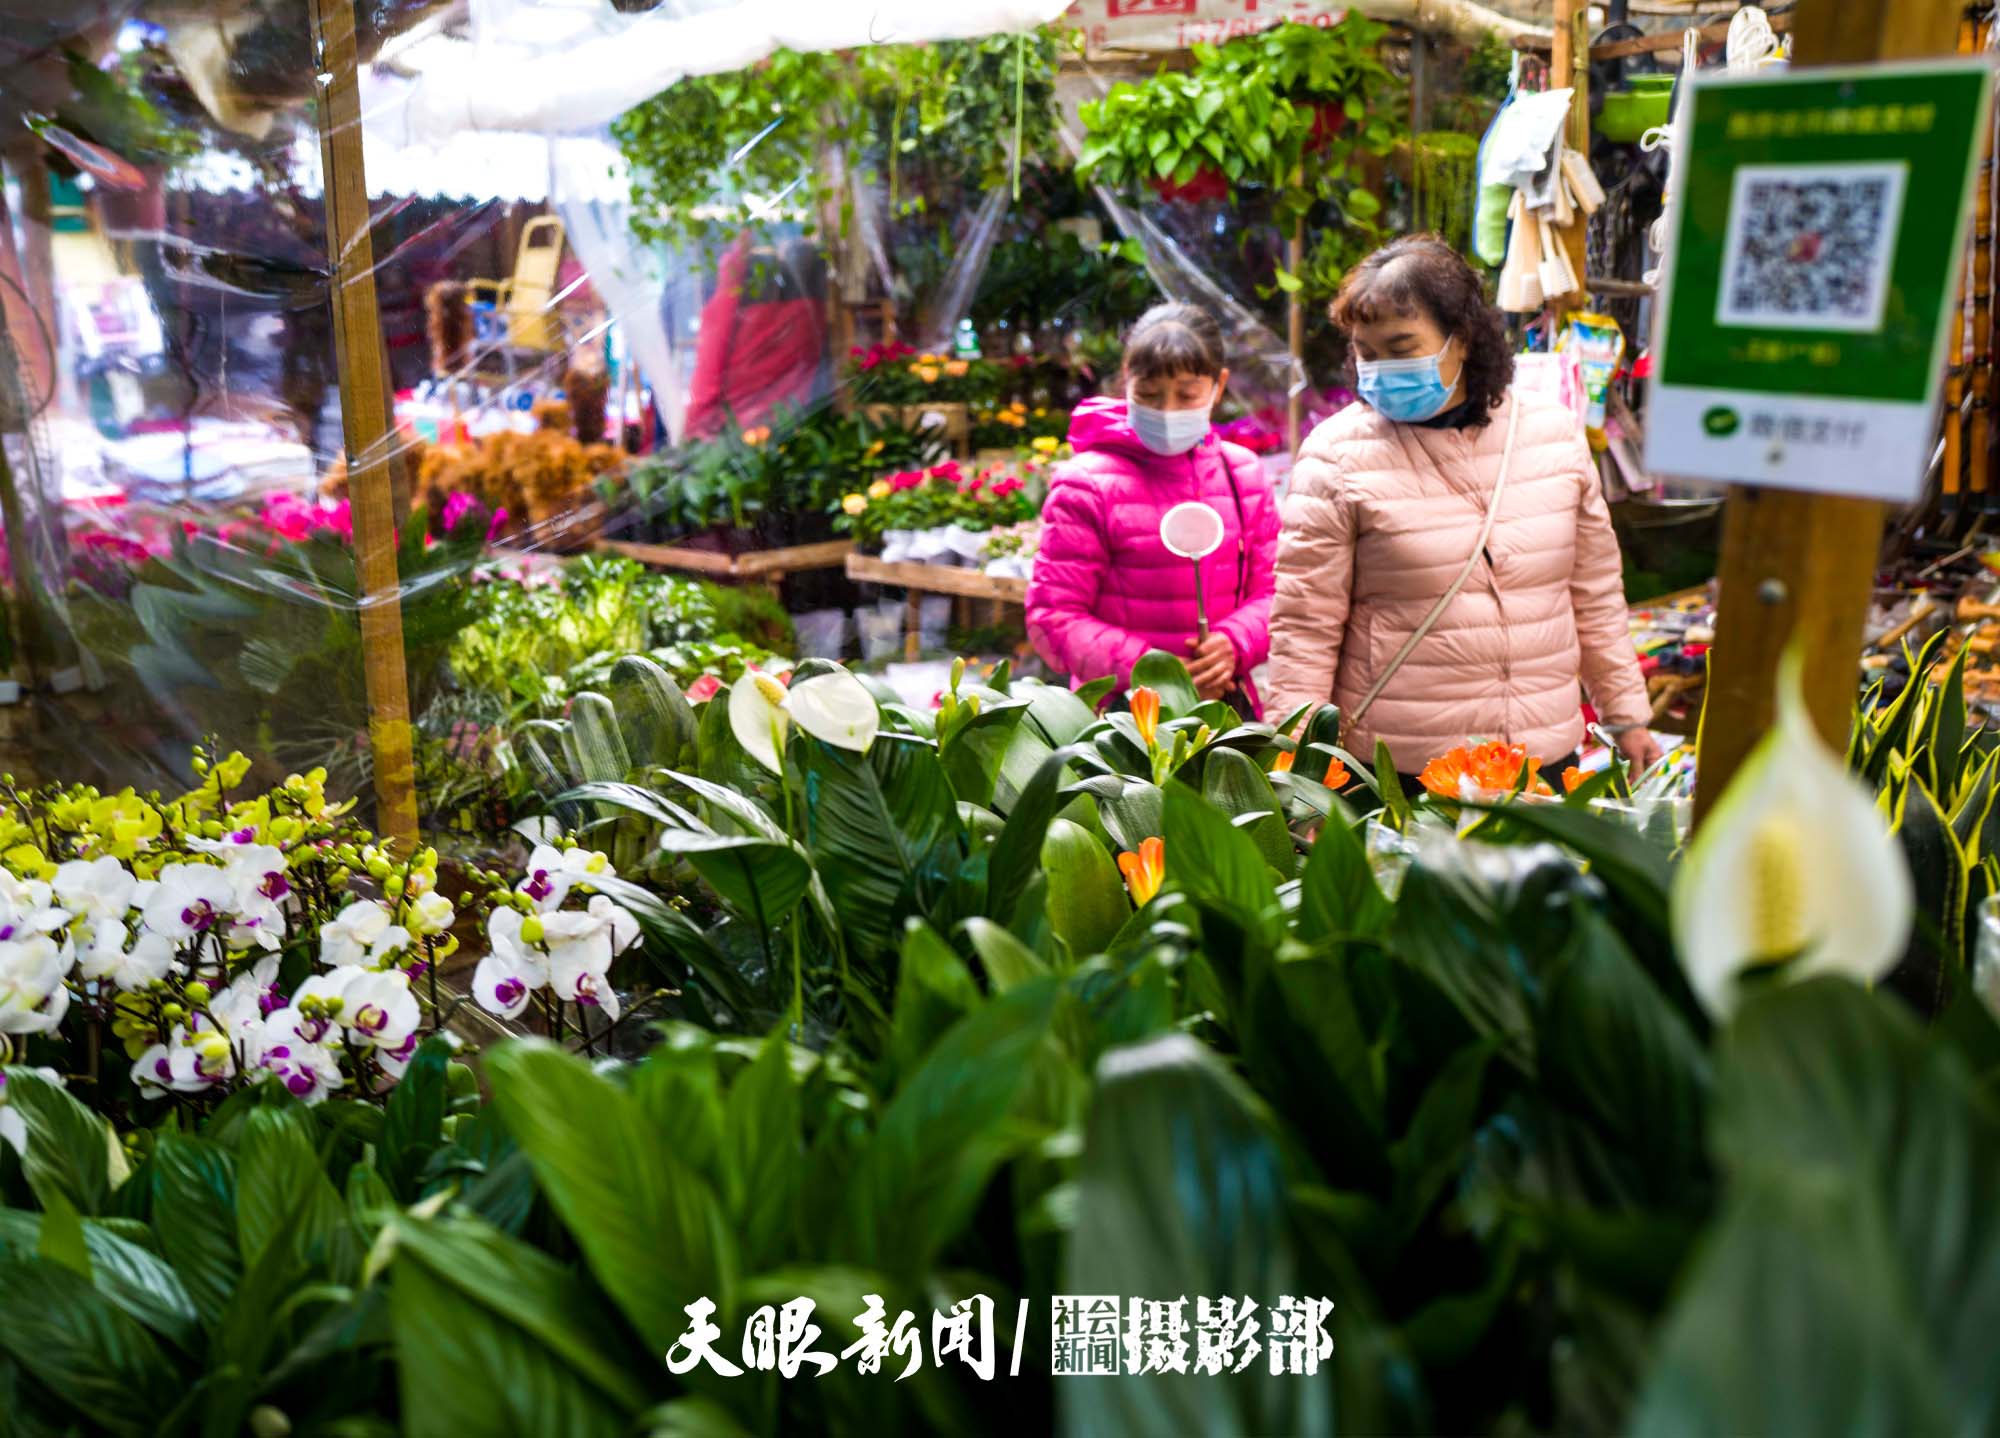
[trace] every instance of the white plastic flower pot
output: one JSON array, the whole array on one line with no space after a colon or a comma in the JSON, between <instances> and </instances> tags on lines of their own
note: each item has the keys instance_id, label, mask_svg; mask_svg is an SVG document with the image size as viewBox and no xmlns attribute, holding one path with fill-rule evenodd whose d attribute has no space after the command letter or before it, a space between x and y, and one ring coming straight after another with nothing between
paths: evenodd
<instances>
[{"instance_id":1,"label":"white plastic flower pot","mask_svg":"<svg viewBox=\"0 0 2000 1438\"><path fill-rule=\"evenodd\" d=\"M952 526L942 526L918 532L913 536L909 557L914 562L935 563L955 559L956 555L947 537Z\"/></svg>"},{"instance_id":2,"label":"white plastic flower pot","mask_svg":"<svg viewBox=\"0 0 2000 1438\"><path fill-rule=\"evenodd\" d=\"M987 531L975 531L954 523L943 530L943 540L952 553L961 559L970 562L977 562L981 556L989 536Z\"/></svg>"},{"instance_id":3,"label":"white plastic flower pot","mask_svg":"<svg viewBox=\"0 0 2000 1438\"><path fill-rule=\"evenodd\" d=\"M900 653L903 640L903 618L900 603L895 613L861 610L856 612L861 650L864 660L879 660L892 659Z\"/></svg>"},{"instance_id":4,"label":"white plastic flower pot","mask_svg":"<svg viewBox=\"0 0 2000 1438\"><path fill-rule=\"evenodd\" d=\"M916 535L916 531L891 529L884 532L883 538L884 544L882 559L889 563L905 562L912 558L911 552Z\"/></svg>"},{"instance_id":5,"label":"white plastic flower pot","mask_svg":"<svg viewBox=\"0 0 2000 1438\"><path fill-rule=\"evenodd\" d=\"M849 616L838 608L813 611L793 616L801 657L839 659L844 651Z\"/></svg>"}]
</instances>

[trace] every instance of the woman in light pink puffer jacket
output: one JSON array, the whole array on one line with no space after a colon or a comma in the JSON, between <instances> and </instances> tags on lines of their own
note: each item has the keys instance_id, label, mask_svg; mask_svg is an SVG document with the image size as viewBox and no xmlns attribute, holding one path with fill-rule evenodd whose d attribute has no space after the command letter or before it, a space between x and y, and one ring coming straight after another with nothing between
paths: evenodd
<instances>
[{"instance_id":1,"label":"woman in light pink puffer jacket","mask_svg":"<svg viewBox=\"0 0 2000 1438\"><path fill-rule=\"evenodd\" d=\"M1573 413L1549 400L1510 393L1512 350L1471 269L1441 240L1419 237L1391 243L1351 272L1333 312L1354 348L1364 400L1316 428L1300 452L1286 502L1273 614L1272 712L1334 701L1348 721L1347 747L1366 759L1385 740L1400 774L1415 775L1430 758L1475 739L1519 744L1549 766L1576 752L1585 734L1581 705L1585 691L1628 757L1643 766L1659 756L1646 724L1650 710L1629 632L1619 550L1596 471ZM1511 467L1489 542L1466 583L1363 716L1356 711L1476 549L1511 423L1517 424Z\"/></svg>"},{"instance_id":2,"label":"woman in light pink puffer jacket","mask_svg":"<svg viewBox=\"0 0 2000 1438\"><path fill-rule=\"evenodd\" d=\"M1028 634L1044 661L1079 685L1109 674L1125 687L1137 659L1154 648L1185 658L1203 698L1239 695L1247 713L1261 712L1248 674L1267 658L1278 519L1275 497L1255 455L1212 434L1207 417L1226 380L1220 331L1211 317L1191 306L1167 305L1152 310L1135 326L1126 348L1127 400L1091 399L1077 408L1069 431L1075 457L1056 468L1043 512L1042 538L1026 600ZM1202 563L1202 585L1212 632L1207 645L1198 644L1194 562L1171 555L1159 535L1162 516L1176 503L1203 500L1223 518L1223 544Z\"/></svg>"}]
</instances>

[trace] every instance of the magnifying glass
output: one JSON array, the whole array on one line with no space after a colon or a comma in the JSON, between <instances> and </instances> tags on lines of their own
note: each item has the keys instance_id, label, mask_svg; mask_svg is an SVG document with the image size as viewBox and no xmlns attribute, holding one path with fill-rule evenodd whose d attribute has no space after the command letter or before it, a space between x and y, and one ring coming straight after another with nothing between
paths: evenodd
<instances>
[{"instance_id":1,"label":"magnifying glass","mask_svg":"<svg viewBox=\"0 0 2000 1438\"><path fill-rule=\"evenodd\" d=\"M1221 547L1225 537L1225 526L1221 515L1210 505L1195 500L1174 505L1161 517L1160 536L1169 553L1193 561L1198 619L1198 639L1205 641L1210 633L1202 581L1201 562Z\"/></svg>"}]
</instances>

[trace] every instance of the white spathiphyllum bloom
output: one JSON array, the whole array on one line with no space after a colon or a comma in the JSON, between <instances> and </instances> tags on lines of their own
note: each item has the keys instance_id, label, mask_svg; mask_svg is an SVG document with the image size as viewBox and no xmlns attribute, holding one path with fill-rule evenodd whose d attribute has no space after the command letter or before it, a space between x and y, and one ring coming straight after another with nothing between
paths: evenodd
<instances>
[{"instance_id":1,"label":"white spathiphyllum bloom","mask_svg":"<svg viewBox=\"0 0 2000 1438\"><path fill-rule=\"evenodd\" d=\"M69 953L45 933L27 932L0 943L0 1034L28 1034L48 1032L57 1027L67 1010L70 997L64 979L72 963Z\"/></svg>"},{"instance_id":2,"label":"white spathiphyllum bloom","mask_svg":"<svg viewBox=\"0 0 2000 1438\"><path fill-rule=\"evenodd\" d=\"M782 773L782 754L790 720L785 708L787 691L776 679L756 669L747 669L730 689L728 712L732 733L748 754L772 773Z\"/></svg>"},{"instance_id":3,"label":"white spathiphyllum bloom","mask_svg":"<svg viewBox=\"0 0 2000 1438\"><path fill-rule=\"evenodd\" d=\"M496 908L488 920L489 953L482 958L475 970L472 987L475 1000L489 1012L512 1019L525 1010L533 992L548 983L547 958L520 939L524 916L513 908Z\"/></svg>"},{"instance_id":4,"label":"white spathiphyllum bloom","mask_svg":"<svg viewBox=\"0 0 2000 1438\"><path fill-rule=\"evenodd\" d=\"M335 968L358 966L370 957L371 952L393 926L393 917L386 907L374 900L358 899L349 903L321 929L321 962Z\"/></svg>"},{"instance_id":5,"label":"white spathiphyllum bloom","mask_svg":"<svg viewBox=\"0 0 2000 1438\"><path fill-rule=\"evenodd\" d=\"M530 856L524 877L515 888L533 902L537 910L545 913L560 908L574 886L596 877L615 877L616 872L602 852L580 849L560 850L551 845L542 844L535 847Z\"/></svg>"},{"instance_id":6,"label":"white spathiphyllum bloom","mask_svg":"<svg viewBox=\"0 0 2000 1438\"><path fill-rule=\"evenodd\" d=\"M450 900L441 894L430 892L419 896L407 904L407 926L410 932L420 938L446 933L455 921L455 910Z\"/></svg>"},{"instance_id":7,"label":"white spathiphyllum bloom","mask_svg":"<svg viewBox=\"0 0 2000 1438\"><path fill-rule=\"evenodd\" d=\"M795 682L783 699L784 710L802 730L827 744L865 754L879 733L881 717L876 701L859 679L844 669Z\"/></svg>"},{"instance_id":8,"label":"white spathiphyllum bloom","mask_svg":"<svg viewBox=\"0 0 2000 1438\"><path fill-rule=\"evenodd\" d=\"M123 921L133 905L138 881L116 858L105 856L92 860L71 860L60 865L55 873L52 886L55 897L74 915L94 921Z\"/></svg>"},{"instance_id":9,"label":"white spathiphyllum bloom","mask_svg":"<svg viewBox=\"0 0 2000 1438\"><path fill-rule=\"evenodd\" d=\"M421 1023L421 1008L411 991L408 975L401 970L376 971L356 969L345 974L341 991L342 1007L338 1017L351 1040L387 1051L400 1049Z\"/></svg>"},{"instance_id":10,"label":"white spathiphyllum bloom","mask_svg":"<svg viewBox=\"0 0 2000 1438\"><path fill-rule=\"evenodd\" d=\"M229 920L235 899L235 889L224 869L205 864L178 863L162 867L155 885L144 901L143 916L147 929L177 943L205 933Z\"/></svg>"},{"instance_id":11,"label":"white spathiphyllum bloom","mask_svg":"<svg viewBox=\"0 0 2000 1438\"><path fill-rule=\"evenodd\" d=\"M1711 1014L1726 1019L1738 1003L1738 977L1749 969L1785 962L1789 979L1841 973L1867 985L1891 971L1905 951L1913 917L1912 884L1904 858L1870 792L1853 778L1820 738L1806 710L1800 686L1801 657L1793 651L1781 666L1777 717L1693 839L1675 876L1671 903L1676 941L1691 988Z\"/></svg>"}]
</instances>

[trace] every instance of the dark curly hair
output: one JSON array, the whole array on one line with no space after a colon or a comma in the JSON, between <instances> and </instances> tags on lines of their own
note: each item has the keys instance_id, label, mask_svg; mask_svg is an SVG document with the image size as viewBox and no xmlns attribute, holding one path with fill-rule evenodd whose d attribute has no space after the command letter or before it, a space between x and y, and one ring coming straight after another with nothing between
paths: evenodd
<instances>
[{"instance_id":1,"label":"dark curly hair","mask_svg":"<svg viewBox=\"0 0 2000 1438\"><path fill-rule=\"evenodd\" d=\"M1380 248L1349 271L1330 309L1331 320L1344 334L1351 335L1355 327L1392 315L1424 314L1461 346L1466 396L1482 426L1505 396L1513 378L1514 356L1501 315L1487 301L1480 276L1447 242L1433 234L1402 237ZM1351 351L1347 363L1349 383L1356 384L1355 362Z\"/></svg>"}]
</instances>

